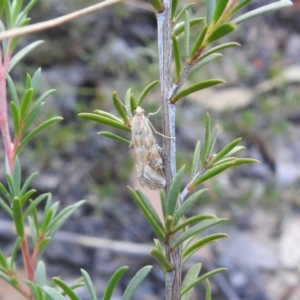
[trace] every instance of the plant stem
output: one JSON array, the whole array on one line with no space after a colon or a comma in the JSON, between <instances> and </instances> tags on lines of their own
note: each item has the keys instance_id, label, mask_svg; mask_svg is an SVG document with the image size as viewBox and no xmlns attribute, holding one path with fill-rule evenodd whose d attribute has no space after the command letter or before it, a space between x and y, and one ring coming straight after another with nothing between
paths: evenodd
<instances>
[{"instance_id":1,"label":"plant stem","mask_svg":"<svg viewBox=\"0 0 300 300\"><path fill-rule=\"evenodd\" d=\"M28 244L27 239L25 236L24 238L22 238L20 245L21 251L23 258L24 265L26 273L26 279L32 281L34 281L34 267L33 265L30 257Z\"/></svg>"},{"instance_id":2,"label":"plant stem","mask_svg":"<svg viewBox=\"0 0 300 300\"><path fill-rule=\"evenodd\" d=\"M11 141L11 136L10 136L7 111L7 102L6 79L6 74L9 58L8 56L5 57L3 61L2 60L2 54L0 49L0 130L1 132L4 145L6 160L7 158L9 168L8 173L12 173L14 164L13 157L13 145Z\"/></svg>"},{"instance_id":3,"label":"plant stem","mask_svg":"<svg viewBox=\"0 0 300 300\"><path fill-rule=\"evenodd\" d=\"M116 3L120 1L121 0L109 0L102 2L74 12L54 19L34 24L22 27L10 29L0 33L0 40L28 34L35 32L40 31L58 26L64 23L86 14L100 9L105 7Z\"/></svg>"},{"instance_id":4,"label":"plant stem","mask_svg":"<svg viewBox=\"0 0 300 300\"><path fill-rule=\"evenodd\" d=\"M161 92L163 116L162 124L163 130L163 135L169 137L175 137L175 117L176 109L175 105L170 102L171 97L172 75L171 65L172 59L172 53L171 34L172 30L171 19L171 0L163 0L164 12L157 14L158 32L159 67L160 71ZM165 248L166 256L173 266L173 271L165 273L166 296L166 300L180 300L181 276L181 255L182 251L180 246L173 250L171 246L177 235L175 234L166 241ZM163 150L164 168L167 183L166 188L166 192L168 191L176 172L176 143L175 139L163 138Z\"/></svg>"}]
</instances>

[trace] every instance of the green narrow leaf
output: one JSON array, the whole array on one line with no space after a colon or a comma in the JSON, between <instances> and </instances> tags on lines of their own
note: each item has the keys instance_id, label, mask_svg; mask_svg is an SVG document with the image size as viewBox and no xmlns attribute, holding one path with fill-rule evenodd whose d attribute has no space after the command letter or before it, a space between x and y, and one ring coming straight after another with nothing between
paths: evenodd
<instances>
[{"instance_id":1,"label":"green narrow leaf","mask_svg":"<svg viewBox=\"0 0 300 300\"><path fill-rule=\"evenodd\" d=\"M180 191L181 189L182 181L184 173L185 166L183 166L177 173L174 178L170 188L169 192L167 196L167 214L171 216L173 216L175 212L179 196Z\"/></svg>"},{"instance_id":2,"label":"green narrow leaf","mask_svg":"<svg viewBox=\"0 0 300 300\"><path fill-rule=\"evenodd\" d=\"M220 165L224 163L226 163L230 161L237 161L238 159L238 157L226 157L228 158L224 158L213 164L215 165L212 166L216 167L214 166Z\"/></svg>"},{"instance_id":3,"label":"green narrow leaf","mask_svg":"<svg viewBox=\"0 0 300 300\"><path fill-rule=\"evenodd\" d=\"M0 249L0 266L4 268L5 269L7 269L9 266L4 255Z\"/></svg>"},{"instance_id":4,"label":"green narrow leaf","mask_svg":"<svg viewBox=\"0 0 300 300\"><path fill-rule=\"evenodd\" d=\"M22 141L17 148L16 155L18 155L23 147L27 144L26 143L41 131L51 125L63 119L64 118L58 117L54 117L44 122L38 126L27 135Z\"/></svg>"},{"instance_id":5,"label":"green narrow leaf","mask_svg":"<svg viewBox=\"0 0 300 300\"><path fill-rule=\"evenodd\" d=\"M221 18L224 11L227 5L229 0L217 0L217 1L214 12L213 16L212 21L213 24L217 23L220 18Z\"/></svg>"},{"instance_id":6,"label":"green narrow leaf","mask_svg":"<svg viewBox=\"0 0 300 300\"><path fill-rule=\"evenodd\" d=\"M208 272L200 277L193 283L187 287L183 290L181 291L181 295L183 295L200 283L208 278L212 277L214 275L227 270L226 268L220 268L213 270L209 272Z\"/></svg>"},{"instance_id":7,"label":"green narrow leaf","mask_svg":"<svg viewBox=\"0 0 300 300\"><path fill-rule=\"evenodd\" d=\"M13 177L8 174L6 174L6 178L8 183L9 190L12 197L18 196L17 195L17 187L16 189L15 184L13 180Z\"/></svg>"},{"instance_id":8,"label":"green narrow leaf","mask_svg":"<svg viewBox=\"0 0 300 300\"><path fill-rule=\"evenodd\" d=\"M202 60L212 54L219 51L227 48L240 46L241 45L235 42L231 42L229 43L225 43L218 46L212 48L201 55L197 61L198 62Z\"/></svg>"},{"instance_id":9,"label":"green narrow leaf","mask_svg":"<svg viewBox=\"0 0 300 300\"><path fill-rule=\"evenodd\" d=\"M151 0L151 3L153 7L156 11L158 14L163 12L164 10L163 4L162 4L161 0Z\"/></svg>"},{"instance_id":10,"label":"green narrow leaf","mask_svg":"<svg viewBox=\"0 0 300 300\"><path fill-rule=\"evenodd\" d=\"M130 141L119 136L115 134L105 131L100 131L102 132L98 132L97 134L114 140L125 143L125 144L130 145Z\"/></svg>"},{"instance_id":11,"label":"green narrow leaf","mask_svg":"<svg viewBox=\"0 0 300 300\"><path fill-rule=\"evenodd\" d=\"M185 54L185 58L187 58L189 57L190 45L190 19L188 11L185 11L185 18L184 35L184 42Z\"/></svg>"},{"instance_id":12,"label":"green narrow leaf","mask_svg":"<svg viewBox=\"0 0 300 300\"><path fill-rule=\"evenodd\" d=\"M43 251L45 251L46 248L49 244L51 240L51 239L52 238L48 237L46 238L45 238L39 243L38 247L39 255L42 255Z\"/></svg>"},{"instance_id":13,"label":"green narrow leaf","mask_svg":"<svg viewBox=\"0 0 300 300\"><path fill-rule=\"evenodd\" d=\"M9 44L9 53L13 53L18 43L19 39L19 37L15 37L13 38L12 38L10 43Z\"/></svg>"},{"instance_id":14,"label":"green narrow leaf","mask_svg":"<svg viewBox=\"0 0 300 300\"><path fill-rule=\"evenodd\" d=\"M207 112L205 122L205 139L202 153L201 162L202 166L204 166L205 162L205 161L208 157L209 146L211 138L211 119L209 114Z\"/></svg>"},{"instance_id":15,"label":"green narrow leaf","mask_svg":"<svg viewBox=\"0 0 300 300\"><path fill-rule=\"evenodd\" d=\"M127 114L131 119L132 117L133 110L132 112L131 108L130 101L131 92L131 88L129 88L126 93L125 98L125 107Z\"/></svg>"},{"instance_id":16,"label":"green narrow leaf","mask_svg":"<svg viewBox=\"0 0 300 300\"><path fill-rule=\"evenodd\" d=\"M41 74L41 68L38 68L36 72L34 74L31 80L31 88L34 90L38 88L40 82Z\"/></svg>"},{"instance_id":17,"label":"green narrow leaf","mask_svg":"<svg viewBox=\"0 0 300 300\"><path fill-rule=\"evenodd\" d=\"M252 0L244 0L242 1L235 6L233 10L231 10L230 15L231 16L233 15L244 7L252 2Z\"/></svg>"},{"instance_id":18,"label":"green narrow leaf","mask_svg":"<svg viewBox=\"0 0 300 300\"><path fill-rule=\"evenodd\" d=\"M185 24L185 22L181 22L176 24L173 30L173 34L177 37L182 33L184 32ZM195 19L190 20L189 26L192 27L204 21L206 19L204 18L193 18Z\"/></svg>"},{"instance_id":19,"label":"green narrow leaf","mask_svg":"<svg viewBox=\"0 0 300 300\"><path fill-rule=\"evenodd\" d=\"M189 10L191 7L195 5L195 2L191 2L193 3L190 3L183 7L178 14L175 19L174 24L178 23L179 20L184 17L185 11Z\"/></svg>"},{"instance_id":20,"label":"green narrow leaf","mask_svg":"<svg viewBox=\"0 0 300 300\"><path fill-rule=\"evenodd\" d=\"M158 224L163 230L163 226L159 217L153 206L150 201L145 194L143 194L140 190L136 190L136 192L149 212L150 213L152 218L155 220L156 224Z\"/></svg>"},{"instance_id":21,"label":"green narrow leaf","mask_svg":"<svg viewBox=\"0 0 300 300\"><path fill-rule=\"evenodd\" d=\"M12 117L13 121L14 129L14 134L15 136L19 136L20 122L19 112L17 107L15 103L11 101L10 104Z\"/></svg>"},{"instance_id":22,"label":"green narrow leaf","mask_svg":"<svg viewBox=\"0 0 300 300\"><path fill-rule=\"evenodd\" d=\"M45 213L51 208L53 202L52 201L52 197L51 193L47 193L48 195L46 203L44 210L44 214Z\"/></svg>"},{"instance_id":23,"label":"green narrow leaf","mask_svg":"<svg viewBox=\"0 0 300 300\"><path fill-rule=\"evenodd\" d=\"M196 222L198 222L209 219L216 219L216 216L207 214L209 215L197 215L186 219L175 227L176 228L173 228L172 234L173 234L179 231L179 230L188 228L188 226Z\"/></svg>"},{"instance_id":24,"label":"green narrow leaf","mask_svg":"<svg viewBox=\"0 0 300 300\"><path fill-rule=\"evenodd\" d=\"M234 147L231 151L227 153L224 157L225 158L229 157L238 152L242 150L244 150L247 148L244 146L238 146Z\"/></svg>"},{"instance_id":25,"label":"green narrow leaf","mask_svg":"<svg viewBox=\"0 0 300 300\"><path fill-rule=\"evenodd\" d=\"M179 82L178 81L180 77L181 69L181 63L180 52L178 44L178 41L175 35L173 33L172 38L172 45L174 58L175 66L175 82Z\"/></svg>"},{"instance_id":26,"label":"green narrow leaf","mask_svg":"<svg viewBox=\"0 0 300 300\"><path fill-rule=\"evenodd\" d=\"M10 277L5 274L7 273L5 273L0 270L0 278L1 278L5 281L10 284Z\"/></svg>"},{"instance_id":27,"label":"green narrow leaf","mask_svg":"<svg viewBox=\"0 0 300 300\"><path fill-rule=\"evenodd\" d=\"M282 0L274 3L269 4L251 11L243 15L238 17L232 21L234 23L238 25L239 24L249 19L260 15L265 13L275 11L280 9L289 7L293 5L292 1L286 0Z\"/></svg>"},{"instance_id":28,"label":"green narrow leaf","mask_svg":"<svg viewBox=\"0 0 300 300\"><path fill-rule=\"evenodd\" d=\"M39 227L37 214L37 210L35 208L33 215L32 213L33 217L31 218L32 217L28 217L28 224L30 229L30 233L33 245L37 245L36 244L38 233Z\"/></svg>"},{"instance_id":29,"label":"green narrow leaf","mask_svg":"<svg viewBox=\"0 0 300 300\"><path fill-rule=\"evenodd\" d=\"M210 25L212 21L215 10L216 4L216 0L207 0L206 3L206 20L208 21L206 21L208 25Z\"/></svg>"},{"instance_id":30,"label":"green narrow leaf","mask_svg":"<svg viewBox=\"0 0 300 300\"><path fill-rule=\"evenodd\" d=\"M196 225L184 232L179 235L174 242L172 246L173 250L174 249L180 245L182 243L192 236L196 235L208 228L216 225L227 220L228 219L223 218L220 218L216 219L210 219L204 220L199 224Z\"/></svg>"},{"instance_id":31,"label":"green narrow leaf","mask_svg":"<svg viewBox=\"0 0 300 300\"><path fill-rule=\"evenodd\" d=\"M109 118L101 116L96 114L90 113L82 113L78 114L80 117L84 117L96 122L111 126L115 128L121 129L126 131L131 132L131 128L127 126L120 122L115 121Z\"/></svg>"},{"instance_id":32,"label":"green narrow leaf","mask_svg":"<svg viewBox=\"0 0 300 300\"><path fill-rule=\"evenodd\" d=\"M79 278L73 283L72 284L70 287L73 291L74 290L80 287L84 287L85 285L84 279L81 277Z\"/></svg>"},{"instance_id":33,"label":"green narrow leaf","mask_svg":"<svg viewBox=\"0 0 300 300\"><path fill-rule=\"evenodd\" d=\"M68 299L64 297L58 292L53 288L48 286L44 286L43 289L48 296L53 300L66 300Z\"/></svg>"},{"instance_id":34,"label":"green narrow leaf","mask_svg":"<svg viewBox=\"0 0 300 300\"><path fill-rule=\"evenodd\" d=\"M30 190L25 193L25 194L20 197L21 205L23 206L26 202L31 196L32 195L37 191L33 189Z\"/></svg>"},{"instance_id":35,"label":"green narrow leaf","mask_svg":"<svg viewBox=\"0 0 300 300\"><path fill-rule=\"evenodd\" d=\"M171 18L171 20L173 20L175 16L177 10L178 4L178 0L173 0L172 3ZM1 13L1 9L0 11Z\"/></svg>"},{"instance_id":36,"label":"green narrow leaf","mask_svg":"<svg viewBox=\"0 0 300 300\"><path fill-rule=\"evenodd\" d=\"M214 157L210 163L210 165L213 165L228 154L231 150L237 146L241 140L241 138L238 138L231 142L227 145Z\"/></svg>"},{"instance_id":37,"label":"green narrow leaf","mask_svg":"<svg viewBox=\"0 0 300 300\"><path fill-rule=\"evenodd\" d=\"M12 20L14 23L15 21L16 20L18 15L20 12L23 2L23 0L16 0L12 2L11 12Z\"/></svg>"},{"instance_id":38,"label":"green narrow leaf","mask_svg":"<svg viewBox=\"0 0 300 300\"><path fill-rule=\"evenodd\" d=\"M37 2L39 0L31 0L26 6L23 11L27 14Z\"/></svg>"},{"instance_id":39,"label":"green narrow leaf","mask_svg":"<svg viewBox=\"0 0 300 300\"><path fill-rule=\"evenodd\" d=\"M180 91L172 98L171 103L174 104L179 100L193 93L206 88L213 86L218 84L225 83L225 81L220 79L212 79L204 81L203 81L193 85L185 89Z\"/></svg>"},{"instance_id":40,"label":"green narrow leaf","mask_svg":"<svg viewBox=\"0 0 300 300\"><path fill-rule=\"evenodd\" d=\"M151 270L152 268L152 266L146 266L144 267L136 273L136 274L132 279L126 289L121 299L124 300L132 300L132 298L136 290L140 285L142 282L146 277Z\"/></svg>"},{"instance_id":41,"label":"green narrow leaf","mask_svg":"<svg viewBox=\"0 0 300 300\"><path fill-rule=\"evenodd\" d=\"M123 120L107 112L100 110L95 110L92 112L102 116L113 120L118 122L123 123Z\"/></svg>"},{"instance_id":42,"label":"green narrow leaf","mask_svg":"<svg viewBox=\"0 0 300 300\"><path fill-rule=\"evenodd\" d=\"M38 173L36 172L32 174L31 174L25 181L22 187L20 192L20 196L21 196L25 193L29 186L35 178L36 177Z\"/></svg>"},{"instance_id":43,"label":"green narrow leaf","mask_svg":"<svg viewBox=\"0 0 300 300\"><path fill-rule=\"evenodd\" d=\"M27 92L30 88L31 90L31 78L30 74L27 73L26 76L26 83L25 88Z\"/></svg>"},{"instance_id":44,"label":"green narrow leaf","mask_svg":"<svg viewBox=\"0 0 300 300\"><path fill-rule=\"evenodd\" d=\"M212 32L209 36L207 40L207 44L208 42L209 44L227 35L236 29L236 25L233 23L226 23L221 25Z\"/></svg>"},{"instance_id":45,"label":"green narrow leaf","mask_svg":"<svg viewBox=\"0 0 300 300\"><path fill-rule=\"evenodd\" d=\"M16 158L14 166L13 175L13 180L15 189L15 193L19 195L20 194L21 184L21 167L20 162L18 158Z\"/></svg>"},{"instance_id":46,"label":"green narrow leaf","mask_svg":"<svg viewBox=\"0 0 300 300\"><path fill-rule=\"evenodd\" d=\"M111 297L116 285L124 273L129 269L127 266L124 266L120 268L111 276L106 288L103 296L103 300L111 300Z\"/></svg>"},{"instance_id":47,"label":"green narrow leaf","mask_svg":"<svg viewBox=\"0 0 300 300\"><path fill-rule=\"evenodd\" d=\"M200 166L201 152L201 144L199 140L196 144L195 149L193 156L193 158L191 170L191 180L194 177L199 170Z\"/></svg>"},{"instance_id":48,"label":"green narrow leaf","mask_svg":"<svg viewBox=\"0 0 300 300\"><path fill-rule=\"evenodd\" d=\"M208 279L205 279L205 292L206 290L205 295L205 300L211 300L211 287Z\"/></svg>"},{"instance_id":49,"label":"green narrow leaf","mask_svg":"<svg viewBox=\"0 0 300 300\"><path fill-rule=\"evenodd\" d=\"M259 161L255 159L247 158L238 158L235 162L235 166L246 164L254 163L258 163Z\"/></svg>"},{"instance_id":50,"label":"green narrow leaf","mask_svg":"<svg viewBox=\"0 0 300 300\"><path fill-rule=\"evenodd\" d=\"M7 72L6 76L8 87L9 92L12 100L14 102L17 109L18 110L20 106L19 101L18 95L13 81L9 74Z\"/></svg>"},{"instance_id":51,"label":"green narrow leaf","mask_svg":"<svg viewBox=\"0 0 300 300\"><path fill-rule=\"evenodd\" d=\"M69 296L71 300L80 300L80 299L70 287L64 282L60 279L56 277L55 276L52 280Z\"/></svg>"},{"instance_id":52,"label":"green narrow leaf","mask_svg":"<svg viewBox=\"0 0 300 300\"><path fill-rule=\"evenodd\" d=\"M233 166L236 164L236 160L232 161L230 161L213 167L205 171L205 173L200 176L191 183L189 184L188 188L189 190L212 177L213 177L222 172L228 168Z\"/></svg>"},{"instance_id":53,"label":"green narrow leaf","mask_svg":"<svg viewBox=\"0 0 300 300\"><path fill-rule=\"evenodd\" d=\"M173 221L173 216L170 216L170 215L166 217L165 220L165 230L167 236L170 232L171 234Z\"/></svg>"},{"instance_id":54,"label":"green narrow leaf","mask_svg":"<svg viewBox=\"0 0 300 300\"><path fill-rule=\"evenodd\" d=\"M13 27L11 15L11 2L8 0L5 3L5 16L7 25L7 29L11 29Z\"/></svg>"},{"instance_id":55,"label":"green narrow leaf","mask_svg":"<svg viewBox=\"0 0 300 300\"><path fill-rule=\"evenodd\" d=\"M50 231L49 232L48 236L53 237L53 236L60 228L63 224L72 214L72 213L84 203L87 201L83 200L76 202L76 203L65 208L53 219L49 226Z\"/></svg>"},{"instance_id":56,"label":"green narrow leaf","mask_svg":"<svg viewBox=\"0 0 300 300\"><path fill-rule=\"evenodd\" d=\"M113 92L112 97L113 103L117 111L125 123L128 124L130 123L130 120L128 116L125 111L124 106L120 99L118 97L116 92Z\"/></svg>"},{"instance_id":57,"label":"green narrow leaf","mask_svg":"<svg viewBox=\"0 0 300 300\"><path fill-rule=\"evenodd\" d=\"M151 213L146 206L138 194L137 191L129 187L128 187L131 194L134 199L140 208L153 229L159 237L159 238L163 240L165 239L165 235L161 225L161 223L157 223L155 219L153 217Z\"/></svg>"},{"instance_id":58,"label":"green narrow leaf","mask_svg":"<svg viewBox=\"0 0 300 300\"><path fill-rule=\"evenodd\" d=\"M15 265L16 261L16 257L18 252L20 248L21 237L17 237L14 243L13 247L11 251L11 255L8 259L10 264L10 268L11 270L15 270L16 266Z\"/></svg>"},{"instance_id":59,"label":"green narrow leaf","mask_svg":"<svg viewBox=\"0 0 300 300\"><path fill-rule=\"evenodd\" d=\"M25 47L15 54L11 59L8 68L8 72L7 70L8 74L12 69L21 59L35 48L44 42L42 41L37 41L35 42L34 42Z\"/></svg>"},{"instance_id":60,"label":"green narrow leaf","mask_svg":"<svg viewBox=\"0 0 300 300\"><path fill-rule=\"evenodd\" d=\"M84 278L85 283L88 289L90 298L92 300L97 300L97 297L95 289L91 279L89 275L84 269L80 269L82 274Z\"/></svg>"},{"instance_id":61,"label":"green narrow leaf","mask_svg":"<svg viewBox=\"0 0 300 300\"><path fill-rule=\"evenodd\" d=\"M197 263L191 267L186 274L182 283L181 290L183 290L186 288L190 285L197 279L201 269L202 265L201 263ZM181 298L181 300L190 300L193 290L194 289L190 289L189 291L184 294Z\"/></svg>"},{"instance_id":62,"label":"green narrow leaf","mask_svg":"<svg viewBox=\"0 0 300 300\"><path fill-rule=\"evenodd\" d=\"M43 298L39 290L39 287L34 283L28 280L24 280L25 284L27 284L29 286L30 290L32 293L34 298L32 299L40 299L42 300Z\"/></svg>"},{"instance_id":63,"label":"green narrow leaf","mask_svg":"<svg viewBox=\"0 0 300 300\"><path fill-rule=\"evenodd\" d=\"M212 53L212 54L208 56L200 61L195 65L193 67L190 73L191 74L196 72L208 64L212 61L221 57L223 57L223 55L219 53Z\"/></svg>"},{"instance_id":64,"label":"green narrow leaf","mask_svg":"<svg viewBox=\"0 0 300 300\"><path fill-rule=\"evenodd\" d=\"M151 89L159 83L159 81L157 80L151 83L144 89L139 97L137 102L137 106L141 106L145 98Z\"/></svg>"},{"instance_id":65,"label":"green narrow leaf","mask_svg":"<svg viewBox=\"0 0 300 300\"><path fill-rule=\"evenodd\" d=\"M32 108L33 110L37 105L38 107L41 103L45 102L45 101L49 96L55 92L56 92L56 89L52 89L50 90L49 90L45 92L41 95L38 97L39 98L35 100L33 105Z\"/></svg>"},{"instance_id":66,"label":"green narrow leaf","mask_svg":"<svg viewBox=\"0 0 300 300\"><path fill-rule=\"evenodd\" d=\"M49 210L53 210L54 214L56 214L58 210L59 206L59 202L55 202L50 208ZM67 209L73 206L73 205L70 206L65 208L65 210L69 210ZM45 211L44 212L45 214Z\"/></svg>"},{"instance_id":67,"label":"green narrow leaf","mask_svg":"<svg viewBox=\"0 0 300 300\"><path fill-rule=\"evenodd\" d=\"M216 234L212 234L200 239L190 246L185 249L182 254L182 257L184 261L188 259L191 255L203 247L214 242L216 242L216 240L221 238L225 238L230 237L226 234L222 233L218 233Z\"/></svg>"},{"instance_id":68,"label":"green narrow leaf","mask_svg":"<svg viewBox=\"0 0 300 300\"><path fill-rule=\"evenodd\" d=\"M154 239L154 243L157 249L160 251L164 253L164 248L161 243L158 239Z\"/></svg>"},{"instance_id":69,"label":"green narrow leaf","mask_svg":"<svg viewBox=\"0 0 300 300\"><path fill-rule=\"evenodd\" d=\"M216 141L217 140L218 132L218 125L216 125L211 136L210 143L209 141L208 156L210 156L211 155Z\"/></svg>"},{"instance_id":70,"label":"green narrow leaf","mask_svg":"<svg viewBox=\"0 0 300 300\"><path fill-rule=\"evenodd\" d=\"M25 118L22 133L26 133L28 129L32 124L40 112L43 107L45 103L46 102L42 102L40 105L35 107L31 109L27 116Z\"/></svg>"},{"instance_id":71,"label":"green narrow leaf","mask_svg":"<svg viewBox=\"0 0 300 300\"><path fill-rule=\"evenodd\" d=\"M173 225L176 225L179 221L188 211L188 210L200 200L203 193L207 191L207 189L203 189L198 191L193 194L188 198L185 201L181 206L177 212L175 213L174 218Z\"/></svg>"},{"instance_id":72,"label":"green narrow leaf","mask_svg":"<svg viewBox=\"0 0 300 300\"><path fill-rule=\"evenodd\" d=\"M9 0L1 0L0 3L0 17L1 17L3 9L4 9L6 2L7 1Z\"/></svg>"},{"instance_id":73,"label":"green narrow leaf","mask_svg":"<svg viewBox=\"0 0 300 300\"><path fill-rule=\"evenodd\" d=\"M6 189L2 183L0 183L0 191L5 197L9 202L12 202L12 198L10 194L7 189Z\"/></svg>"},{"instance_id":74,"label":"green narrow leaf","mask_svg":"<svg viewBox=\"0 0 300 300\"><path fill-rule=\"evenodd\" d=\"M23 10L23 12L25 12L27 14L37 2L39 0L31 0L25 7Z\"/></svg>"},{"instance_id":75,"label":"green narrow leaf","mask_svg":"<svg viewBox=\"0 0 300 300\"><path fill-rule=\"evenodd\" d=\"M11 208L6 204L4 200L0 197L0 207L4 210L2 211L6 212L12 219L13 215Z\"/></svg>"},{"instance_id":76,"label":"green narrow leaf","mask_svg":"<svg viewBox=\"0 0 300 300\"><path fill-rule=\"evenodd\" d=\"M208 29L208 25L204 26L201 32L198 36L195 42L191 51L190 56L188 62L190 62L196 54L203 42Z\"/></svg>"},{"instance_id":77,"label":"green narrow leaf","mask_svg":"<svg viewBox=\"0 0 300 300\"><path fill-rule=\"evenodd\" d=\"M153 257L161 266L166 272L171 272L173 269L172 264L168 261L163 252L158 250L159 249L152 249L151 248L150 253Z\"/></svg>"},{"instance_id":78,"label":"green narrow leaf","mask_svg":"<svg viewBox=\"0 0 300 300\"><path fill-rule=\"evenodd\" d=\"M39 260L37 264L35 274L35 283L40 286L44 286L46 284L47 278L46 271L46 267L45 263L41 260Z\"/></svg>"},{"instance_id":79,"label":"green narrow leaf","mask_svg":"<svg viewBox=\"0 0 300 300\"><path fill-rule=\"evenodd\" d=\"M49 226L51 222L52 221L54 216L54 213L51 209L44 214L42 222L40 228L41 233L46 235L47 231L49 230Z\"/></svg>"},{"instance_id":80,"label":"green narrow leaf","mask_svg":"<svg viewBox=\"0 0 300 300\"><path fill-rule=\"evenodd\" d=\"M23 220L21 203L19 198L15 197L14 197L12 205L13 216L16 230L18 236L22 238L24 238L24 227Z\"/></svg>"},{"instance_id":81,"label":"green narrow leaf","mask_svg":"<svg viewBox=\"0 0 300 300\"><path fill-rule=\"evenodd\" d=\"M53 93L57 90L52 89L42 94L38 99L34 101L34 103L31 108L24 121L23 132L26 132L35 119L42 108L45 102L43 101L47 98Z\"/></svg>"},{"instance_id":82,"label":"green narrow leaf","mask_svg":"<svg viewBox=\"0 0 300 300\"><path fill-rule=\"evenodd\" d=\"M130 96L130 104L131 112L133 113L135 110L137 106L135 101L133 93L131 93Z\"/></svg>"},{"instance_id":83,"label":"green narrow leaf","mask_svg":"<svg viewBox=\"0 0 300 300\"><path fill-rule=\"evenodd\" d=\"M48 194L43 194L39 196L35 199L36 200L31 201L30 205L28 206L23 215L24 220L26 220L29 215L30 213L31 215L32 210L38 206L41 202L47 198Z\"/></svg>"},{"instance_id":84,"label":"green narrow leaf","mask_svg":"<svg viewBox=\"0 0 300 300\"><path fill-rule=\"evenodd\" d=\"M161 206L164 218L166 218L167 214L167 202L166 198L165 193L162 189L160 192L160 198Z\"/></svg>"}]
</instances>

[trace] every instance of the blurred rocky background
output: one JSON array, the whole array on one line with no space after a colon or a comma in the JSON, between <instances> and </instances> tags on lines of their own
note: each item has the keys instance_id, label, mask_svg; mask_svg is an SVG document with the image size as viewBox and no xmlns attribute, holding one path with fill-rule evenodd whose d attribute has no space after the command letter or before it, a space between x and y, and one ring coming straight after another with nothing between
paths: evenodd
<instances>
[{"instance_id":1,"label":"blurred rocky background","mask_svg":"<svg viewBox=\"0 0 300 300\"><path fill-rule=\"evenodd\" d=\"M114 296L118 299L132 276L145 264L155 264L154 268L136 295L137 300L164 299L163 274L148 253L154 234L127 191L127 185L138 186L132 156L127 146L98 136L96 132L107 129L99 125L78 117L78 113L102 109L114 113L110 94L115 90L122 99L129 87L138 95L147 84L158 78L156 35L156 19L148 2L129 1L125 4L118 4L49 30L21 38L20 45L25 45L34 40L43 39L45 43L28 55L12 75L22 83L27 72L32 74L40 65L43 70L40 92L53 87L58 90L47 103L41 117L60 115L65 119L37 137L24 151L21 160L24 178L35 171L40 172L33 186L39 193L50 192L62 207L86 198L87 203L73 215L53 241L44 255L49 277L59 275L69 282L80 276L80 268L87 270L92 277L100 298L110 275L120 266L127 265L131 268L123 278ZM223 58L190 77L190 81L215 77L226 79L226 85L200 92L178 103L177 128L178 166L191 164L193 150L198 139L203 141L205 112L209 112L214 125L218 124L221 130L216 146L216 152L230 140L241 137L248 150L242 155L260 160L260 164L233 169L210 181L204 186L210 190L195 213L209 212L231 220L218 231L228 233L231 237L199 253L196 258L207 271L218 266L227 267L229 271L212 279L213 300L289 300L300 299L299 269L300 261L300 84L300 1L295 0L292 8L258 17L243 24L228 39L241 43L242 47L225 50ZM34 23L57 17L87 6L98 1L74 1L48 0L39 2L30 15ZM12 222L0 211L0 247L7 254L13 248L14 235ZM160 96L157 87L144 105L147 112L156 111L159 106ZM23 297L12 293L4 282L0 280L0 300L17 300ZM204 15L203 0L195 5L194 14ZM274 1L258 0L252 2L248 10ZM151 118L156 129L160 132L160 115ZM200 286L192 299L200 299L203 291ZM79 293L82 300L89 299L84 288ZM0 170L1 183L5 180L4 170ZM154 202L159 198L154 191L151 195ZM195 261L186 263L187 269ZM3 163L3 150L0 158Z\"/></svg>"}]
</instances>

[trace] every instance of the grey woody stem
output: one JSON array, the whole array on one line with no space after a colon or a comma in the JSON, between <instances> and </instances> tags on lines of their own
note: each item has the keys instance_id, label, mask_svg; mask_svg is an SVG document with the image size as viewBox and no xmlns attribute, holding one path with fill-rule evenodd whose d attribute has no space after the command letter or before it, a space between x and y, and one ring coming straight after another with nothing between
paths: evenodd
<instances>
[{"instance_id":1,"label":"grey woody stem","mask_svg":"<svg viewBox=\"0 0 300 300\"><path fill-rule=\"evenodd\" d=\"M161 94L163 114L163 135L170 137L175 137L175 115L176 109L175 105L170 103L172 82L172 72L171 68L172 56L171 31L172 33L171 14L171 0L163 0L164 11L157 14L158 34L159 63L161 87ZM173 267L173 271L165 273L166 295L166 300L180 300L181 276L181 253L182 251L180 246L173 250L171 246L176 236L176 234L167 240L165 246L165 252L168 259L171 263ZM163 155L165 172L167 184L166 187L166 191L168 191L172 182L172 180L176 173L176 143L175 139L163 138Z\"/></svg>"}]
</instances>

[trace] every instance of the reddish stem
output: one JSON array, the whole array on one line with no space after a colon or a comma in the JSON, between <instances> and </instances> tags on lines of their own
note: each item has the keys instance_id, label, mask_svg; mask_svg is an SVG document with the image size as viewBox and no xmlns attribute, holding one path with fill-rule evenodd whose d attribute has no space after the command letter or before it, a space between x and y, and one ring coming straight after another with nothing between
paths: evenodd
<instances>
[{"instance_id":1,"label":"reddish stem","mask_svg":"<svg viewBox=\"0 0 300 300\"><path fill-rule=\"evenodd\" d=\"M9 168L9 172L12 173L14 165L14 161L13 156L14 149L13 145L11 141L11 136L10 136L8 119L7 104L6 78L7 67L10 59L9 55L6 56L3 62L2 63L1 54L1 50L0 53L0 130L2 135L4 146L5 151L5 155L8 161Z\"/></svg>"},{"instance_id":2,"label":"reddish stem","mask_svg":"<svg viewBox=\"0 0 300 300\"><path fill-rule=\"evenodd\" d=\"M20 283L17 277L17 275L14 270L10 269L7 270L7 271L10 278L13 279L15 278L17 281L17 285L15 285L15 288L23 295L28 299L30 299L31 295L30 291L28 289L27 290L25 286Z\"/></svg>"},{"instance_id":3,"label":"reddish stem","mask_svg":"<svg viewBox=\"0 0 300 300\"><path fill-rule=\"evenodd\" d=\"M46 236L42 235L38 237L35 248L31 257L31 263L33 267L37 264L36 263L38 256L40 253L40 247L41 241L42 243L45 237Z\"/></svg>"},{"instance_id":4,"label":"reddish stem","mask_svg":"<svg viewBox=\"0 0 300 300\"><path fill-rule=\"evenodd\" d=\"M26 237L24 237L21 241L20 245L23 258L25 268L27 277L27 279L33 281L34 279L34 267L31 260L29 252L29 249Z\"/></svg>"}]
</instances>

